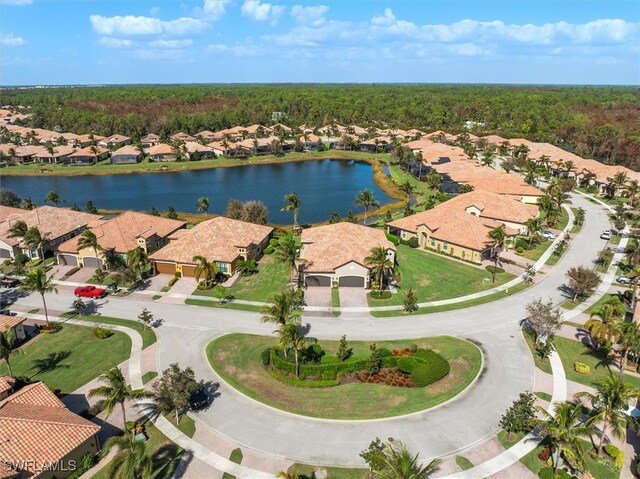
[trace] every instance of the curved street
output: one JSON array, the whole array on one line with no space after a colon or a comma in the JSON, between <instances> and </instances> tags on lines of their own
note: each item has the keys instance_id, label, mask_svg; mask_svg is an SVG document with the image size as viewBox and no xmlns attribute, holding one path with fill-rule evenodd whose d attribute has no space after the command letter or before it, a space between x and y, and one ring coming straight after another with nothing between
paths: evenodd
<instances>
[{"instance_id":1,"label":"curved street","mask_svg":"<svg viewBox=\"0 0 640 479\"><path fill-rule=\"evenodd\" d=\"M452 401L434 409L402 417L370 421L328 421L293 415L256 402L223 383L212 407L194 416L198 421L241 445L295 461L331 465L363 465L357 454L375 437L395 437L404 440L412 451L420 451L422 458L447 455L468 447L496 433L501 415L519 393L533 386L533 360L521 337L519 322L524 318L524 306L534 298L550 299L559 304L564 298L562 292L566 272L570 267L580 265L590 266L605 243L598 238L601 231L610 227L606 211L580 195L572 194L573 206L585 208L586 223L556 266L535 285L516 295L475 307L439 313L391 318L309 318L311 336L323 339L337 339L345 333L350 340L405 339L441 335L451 335L471 340L480 346L484 355L484 367L478 380L470 389ZM100 301L99 311L103 315L134 319L144 306L164 321L157 331L159 338L158 372L175 362L192 367L198 377L215 382L219 380L210 368L205 355L205 347L214 337L231 332L270 334L274 325L258 323L259 314L253 313L126 299ZM47 299L51 309L68 310L73 300L71 292L62 292ZM19 300L20 305L40 306L40 298L33 295Z\"/></svg>"}]
</instances>

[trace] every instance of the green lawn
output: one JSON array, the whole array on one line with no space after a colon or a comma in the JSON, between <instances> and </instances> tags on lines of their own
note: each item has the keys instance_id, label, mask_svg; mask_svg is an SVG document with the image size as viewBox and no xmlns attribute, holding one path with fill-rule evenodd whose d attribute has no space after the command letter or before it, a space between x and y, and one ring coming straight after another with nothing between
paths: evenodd
<instances>
[{"instance_id":1,"label":"green lawn","mask_svg":"<svg viewBox=\"0 0 640 479\"><path fill-rule=\"evenodd\" d=\"M182 433L191 438L192 438L195 433L196 428L196 424L193 418L186 414L180 417L180 422L176 424L174 414L171 413L164 416L171 424L179 429Z\"/></svg>"},{"instance_id":2,"label":"green lawn","mask_svg":"<svg viewBox=\"0 0 640 479\"><path fill-rule=\"evenodd\" d=\"M143 342L143 349L155 343L157 339L155 332L151 329L144 330L144 325L137 321L130 320L105 316L91 315L85 315L79 316L75 313L64 313L62 317L74 319L78 319L84 321L99 322L107 324L125 326L135 330L141 334Z\"/></svg>"},{"instance_id":3,"label":"green lawn","mask_svg":"<svg viewBox=\"0 0 640 479\"><path fill-rule=\"evenodd\" d=\"M371 311L371 315L375 317L389 317L419 314L427 314L440 312L467 308L491 302L500 300L518 293L528 288L529 285L524 283L520 283L510 289L509 287L508 293L502 292L493 293L483 297L447 305L425 307L421 308L414 312L408 313L402 310L378 311Z\"/></svg>"},{"instance_id":4,"label":"green lawn","mask_svg":"<svg viewBox=\"0 0 640 479\"><path fill-rule=\"evenodd\" d=\"M545 392L542 392L536 391L534 394L541 399L548 402L551 402L552 398L552 395Z\"/></svg>"},{"instance_id":5,"label":"green lawn","mask_svg":"<svg viewBox=\"0 0 640 479\"><path fill-rule=\"evenodd\" d=\"M146 452L147 456L151 457L153 465L152 476L155 479L171 479L182 457L184 450L171 441L165 436L149 421L145 418L143 421L149 438L146 442ZM106 467L91 476L93 479L112 479L106 473Z\"/></svg>"},{"instance_id":6,"label":"green lawn","mask_svg":"<svg viewBox=\"0 0 640 479\"><path fill-rule=\"evenodd\" d=\"M377 342L378 347L386 347L392 349L402 349L413 343L420 347L434 349L451 363L451 373L441 380L425 388L402 388L373 384L352 383L326 388L309 388L293 386L274 379L261 364L260 357L263 350L275 344L275 338L240 334L230 334L219 338L208 344L206 351L211 366L224 380L246 395L274 407L307 416L337 419L365 419L396 416L429 408L448 400L464 390L479 373L481 365L481 354L478 348L470 342L447 336L410 340ZM354 348L354 355L369 355L369 343L349 341L349 346ZM333 354L337 349L338 341L320 341L327 354Z\"/></svg>"},{"instance_id":7,"label":"green lawn","mask_svg":"<svg viewBox=\"0 0 640 479\"><path fill-rule=\"evenodd\" d=\"M333 288L331 289L331 293L332 307L335 308L339 308L340 306L339 288Z\"/></svg>"},{"instance_id":8,"label":"green lawn","mask_svg":"<svg viewBox=\"0 0 640 479\"><path fill-rule=\"evenodd\" d=\"M65 324L57 334L42 334L33 339L10 358L14 376L26 376L35 381L43 380L51 390L59 390L61 394L68 394L130 357L131 339L124 333L116 332L108 338L100 340L95 337L92 328ZM0 364L0 374L8 374L6 363Z\"/></svg>"},{"instance_id":9,"label":"green lawn","mask_svg":"<svg viewBox=\"0 0 640 479\"><path fill-rule=\"evenodd\" d=\"M241 464L243 458L243 454L240 448L235 448L231 453L229 457L230 461L236 464ZM234 476L226 472L222 475L222 479L236 479L236 476Z\"/></svg>"},{"instance_id":10,"label":"green lawn","mask_svg":"<svg viewBox=\"0 0 640 479\"><path fill-rule=\"evenodd\" d=\"M597 301L584 312L587 314L591 314L599 310L604 304L617 295L613 294L605 294Z\"/></svg>"},{"instance_id":11,"label":"green lawn","mask_svg":"<svg viewBox=\"0 0 640 479\"><path fill-rule=\"evenodd\" d=\"M551 241L547 239L541 238L532 242L531 246L529 246L529 241L527 238L523 238L519 237L516 241L516 247L519 246L523 247L525 251L522 256L526 258L531 260L536 261L541 257L551 244Z\"/></svg>"},{"instance_id":12,"label":"green lawn","mask_svg":"<svg viewBox=\"0 0 640 479\"><path fill-rule=\"evenodd\" d=\"M270 301L274 294L280 292L286 288L290 277L290 271L286 265L277 261L274 255L265 255L258 264L258 272L250 276L240 277L234 286L228 288L229 294L238 299L256 301L266 302ZM213 290L205 291L196 290L192 294L213 297Z\"/></svg>"},{"instance_id":13,"label":"green lawn","mask_svg":"<svg viewBox=\"0 0 640 479\"><path fill-rule=\"evenodd\" d=\"M327 471L327 479L363 479L368 472L368 469L349 468L327 467L312 466L304 464L295 463L286 471L290 473L295 473L298 479L311 479L314 477L313 472L322 469Z\"/></svg>"},{"instance_id":14,"label":"green lawn","mask_svg":"<svg viewBox=\"0 0 640 479\"><path fill-rule=\"evenodd\" d=\"M142 377L143 384L145 384L149 382L159 375L157 371L150 371L143 374Z\"/></svg>"},{"instance_id":15,"label":"green lawn","mask_svg":"<svg viewBox=\"0 0 640 479\"><path fill-rule=\"evenodd\" d=\"M457 455L456 454L455 459L456 463L460 469L464 471L470 469L474 467L474 465L470 460L463 456Z\"/></svg>"},{"instance_id":16,"label":"green lawn","mask_svg":"<svg viewBox=\"0 0 640 479\"><path fill-rule=\"evenodd\" d=\"M467 295L494 287L515 278L511 273L497 273L496 278L496 283L491 283L491 273L485 270L450 259L444 256L403 245L398 245L397 250L397 257L398 263L397 272L400 276L400 280L397 285L399 292L384 300L369 298L369 306L397 305L403 303L404 297L403 292L413 287L418 302L434 301ZM485 278L490 280L484 282Z\"/></svg>"},{"instance_id":17,"label":"green lawn","mask_svg":"<svg viewBox=\"0 0 640 479\"><path fill-rule=\"evenodd\" d=\"M215 301L194 299L186 299L184 304L191 305L218 308L239 310L255 312L261 312L261 306L248 305L231 302L221 304Z\"/></svg>"}]
</instances>

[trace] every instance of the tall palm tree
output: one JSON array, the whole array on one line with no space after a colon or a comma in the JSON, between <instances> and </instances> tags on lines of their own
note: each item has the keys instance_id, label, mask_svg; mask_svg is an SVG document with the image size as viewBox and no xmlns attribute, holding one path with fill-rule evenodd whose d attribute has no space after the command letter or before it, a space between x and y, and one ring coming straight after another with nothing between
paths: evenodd
<instances>
[{"instance_id":1,"label":"tall palm tree","mask_svg":"<svg viewBox=\"0 0 640 479\"><path fill-rule=\"evenodd\" d=\"M126 263L128 267L136 274L136 279L142 279L142 275L149 263L148 255L142 248L137 247L127 252L126 257Z\"/></svg>"},{"instance_id":2,"label":"tall palm tree","mask_svg":"<svg viewBox=\"0 0 640 479\"><path fill-rule=\"evenodd\" d=\"M408 199L413 195L415 194L416 190L416 188L407 180L400 184L398 187L399 190L406 194Z\"/></svg>"},{"instance_id":3,"label":"tall palm tree","mask_svg":"<svg viewBox=\"0 0 640 479\"><path fill-rule=\"evenodd\" d=\"M628 178L626 172L618 172L613 177L607 178L607 187L610 198L615 198L618 191L621 191L624 187L626 183Z\"/></svg>"},{"instance_id":4,"label":"tall palm tree","mask_svg":"<svg viewBox=\"0 0 640 479\"><path fill-rule=\"evenodd\" d=\"M629 204L631 207L635 207L635 204L638 194L640 194L640 181L633 179L628 182L625 187L625 194L629 199Z\"/></svg>"},{"instance_id":5,"label":"tall palm tree","mask_svg":"<svg viewBox=\"0 0 640 479\"><path fill-rule=\"evenodd\" d=\"M631 385L626 383L620 376L610 374L606 377L593 382L596 394L584 391L576 394L575 398L580 400L585 399L591 404L592 410L589 424L593 425L601 423L601 427L600 438L597 450L599 455L601 455L607 431L610 427L613 435L618 438L623 438L626 432L626 428L629 417L626 413L629 404L632 400L636 400L640 394L639 390Z\"/></svg>"},{"instance_id":6,"label":"tall palm tree","mask_svg":"<svg viewBox=\"0 0 640 479\"><path fill-rule=\"evenodd\" d=\"M10 357L13 352L17 346L17 342L14 334L12 329L10 327L4 331L0 331L0 359L4 359L7 365L9 377L13 378L12 368L10 362Z\"/></svg>"},{"instance_id":7,"label":"tall palm tree","mask_svg":"<svg viewBox=\"0 0 640 479\"><path fill-rule=\"evenodd\" d=\"M619 338L621 354L619 368L620 374L621 376L627 363L629 354L632 353L636 358L640 353L640 325L634 321L632 322L623 322L620 326L620 334Z\"/></svg>"},{"instance_id":8,"label":"tall palm tree","mask_svg":"<svg viewBox=\"0 0 640 479\"><path fill-rule=\"evenodd\" d=\"M151 458L146 454L146 442L134 440L134 434L125 434L125 435L112 437L107 440L100 454L103 458L114 446L118 451L117 453L105 468L106 476L115 479L151 479L153 476L152 472L153 466Z\"/></svg>"},{"instance_id":9,"label":"tall palm tree","mask_svg":"<svg viewBox=\"0 0 640 479\"><path fill-rule=\"evenodd\" d=\"M367 214L370 209L379 207L379 201L375 199L372 191L368 189L363 189L357 193L354 202L354 206L362 206L364 209L364 223L366 226L367 220Z\"/></svg>"},{"instance_id":10,"label":"tall palm tree","mask_svg":"<svg viewBox=\"0 0 640 479\"><path fill-rule=\"evenodd\" d=\"M543 225L543 219L537 216L531 218L524 223L527 228L527 235L529 239L529 246L531 246L534 238Z\"/></svg>"},{"instance_id":11,"label":"tall palm tree","mask_svg":"<svg viewBox=\"0 0 640 479\"><path fill-rule=\"evenodd\" d=\"M21 207L22 209L31 210L35 209L37 208L37 204L30 198L32 197L27 197L22 200Z\"/></svg>"},{"instance_id":12,"label":"tall palm tree","mask_svg":"<svg viewBox=\"0 0 640 479\"><path fill-rule=\"evenodd\" d=\"M634 267L640 265L640 243L637 239L633 239L627 246L625 250L625 257L628 261L631 266Z\"/></svg>"},{"instance_id":13,"label":"tall palm tree","mask_svg":"<svg viewBox=\"0 0 640 479\"><path fill-rule=\"evenodd\" d=\"M98 251L101 247L94 232L86 228L80 235L78 239L78 249L80 250L89 248L93 249L95 257L98 258Z\"/></svg>"},{"instance_id":14,"label":"tall palm tree","mask_svg":"<svg viewBox=\"0 0 640 479\"><path fill-rule=\"evenodd\" d=\"M559 460L564 450L570 450L577 459L581 459L584 455L581 440L589 436L594 432L593 427L582 423L582 407L579 403L575 404L568 402L563 402L555 405L554 413L552 414L542 407L536 407L543 418L537 420L541 435L548 435L551 441L556 446L556 458L553 464L554 476L557 471Z\"/></svg>"},{"instance_id":15,"label":"tall palm tree","mask_svg":"<svg viewBox=\"0 0 640 479\"><path fill-rule=\"evenodd\" d=\"M97 397L102 398L102 411L106 411L108 417L113 411L116 406L120 405L123 418L124 429L126 430L126 414L125 401L129 399L136 400L154 397L152 393L143 389L133 390L129 387L121 371L117 366L109 370L105 373L99 376L98 381L106 384L90 390L88 394L90 398Z\"/></svg>"},{"instance_id":16,"label":"tall palm tree","mask_svg":"<svg viewBox=\"0 0 640 479\"><path fill-rule=\"evenodd\" d=\"M290 323L296 323L300 321L300 317L293 314L295 305L292 296L285 291L277 293L273 296L271 302L264 305L261 309L262 316L261 318L261 322L272 322L281 326Z\"/></svg>"},{"instance_id":17,"label":"tall palm tree","mask_svg":"<svg viewBox=\"0 0 640 479\"><path fill-rule=\"evenodd\" d=\"M13 237L24 238L26 235L29 228L25 221L19 220L9 226L9 237Z\"/></svg>"},{"instance_id":18,"label":"tall palm tree","mask_svg":"<svg viewBox=\"0 0 640 479\"><path fill-rule=\"evenodd\" d=\"M299 352L305 348L309 340L306 336L304 331L301 329L299 324L293 323L286 323L273 332L278 336L279 345L285 349L289 348L294 350L295 372L296 377L299 377Z\"/></svg>"},{"instance_id":19,"label":"tall palm tree","mask_svg":"<svg viewBox=\"0 0 640 479\"><path fill-rule=\"evenodd\" d=\"M218 268L215 261L208 261L206 257L199 255L197 255L192 258L193 263L197 263L194 273L196 279L199 283L201 277L204 277L204 284L206 288L211 285L215 279L218 272Z\"/></svg>"},{"instance_id":20,"label":"tall palm tree","mask_svg":"<svg viewBox=\"0 0 640 479\"><path fill-rule=\"evenodd\" d=\"M202 197L198 199L197 204L197 210L200 212L204 212L205 219L210 205L209 200L207 197Z\"/></svg>"},{"instance_id":21,"label":"tall palm tree","mask_svg":"<svg viewBox=\"0 0 640 479\"><path fill-rule=\"evenodd\" d=\"M294 288L294 274L297 269L297 263L299 256L299 249L293 237L291 236L286 236L278 242L274 249L274 255L278 261L287 265L290 270L290 286Z\"/></svg>"},{"instance_id":22,"label":"tall palm tree","mask_svg":"<svg viewBox=\"0 0 640 479\"><path fill-rule=\"evenodd\" d=\"M614 341L620 336L620 326L625 313L625 309L620 300L616 296L602 306L595 312L591 314L590 319L586 322L584 326L590 333L592 337L600 343L607 341Z\"/></svg>"},{"instance_id":23,"label":"tall palm tree","mask_svg":"<svg viewBox=\"0 0 640 479\"><path fill-rule=\"evenodd\" d=\"M388 276L393 270L394 266L393 261L390 260L387 255L387 249L381 246L374 247L370 250L370 254L365 259L365 263L370 266L378 284L379 293L383 291L385 287L385 281Z\"/></svg>"},{"instance_id":24,"label":"tall palm tree","mask_svg":"<svg viewBox=\"0 0 640 479\"><path fill-rule=\"evenodd\" d=\"M488 232L487 236L488 240L488 244L492 251L492 256L494 260L494 268L492 272L492 282L495 282L496 271L498 266L500 253L504 248L506 246L507 236L504 228L502 226L493 229Z\"/></svg>"},{"instance_id":25,"label":"tall palm tree","mask_svg":"<svg viewBox=\"0 0 640 479\"><path fill-rule=\"evenodd\" d=\"M24 242L30 250L36 250L38 254L38 257L44 260L44 246L48 241L49 237L48 233L41 233L38 227L32 225L27 231L24 237Z\"/></svg>"},{"instance_id":26,"label":"tall palm tree","mask_svg":"<svg viewBox=\"0 0 640 479\"><path fill-rule=\"evenodd\" d=\"M546 193L538 199L538 205L541 211L545 216L545 222L549 225L553 225L557 218L559 212L556 201L554 199L550 194Z\"/></svg>"},{"instance_id":27,"label":"tall palm tree","mask_svg":"<svg viewBox=\"0 0 640 479\"><path fill-rule=\"evenodd\" d=\"M294 191L284 196L284 200L286 204L280 211L293 211L293 226L294 230L299 228L298 221L299 211L301 206L301 202L298 196Z\"/></svg>"},{"instance_id":28,"label":"tall palm tree","mask_svg":"<svg viewBox=\"0 0 640 479\"><path fill-rule=\"evenodd\" d=\"M53 191L49 191L46 196L45 198L45 202L49 202L55 205L56 206L61 202L60 198L57 192Z\"/></svg>"},{"instance_id":29,"label":"tall palm tree","mask_svg":"<svg viewBox=\"0 0 640 479\"><path fill-rule=\"evenodd\" d=\"M53 282L53 278L47 278L46 270L43 264L40 266L30 270L22 281L20 287L21 291L32 292L36 292L41 295L44 308L46 323L49 324L47 304L46 305L45 294L50 293L57 293L57 289Z\"/></svg>"},{"instance_id":30,"label":"tall palm tree","mask_svg":"<svg viewBox=\"0 0 640 479\"><path fill-rule=\"evenodd\" d=\"M435 472L442 461L437 458L424 465L420 465L419 454L412 454L405 444L401 441L389 439L389 442L383 444L379 455L380 463L385 465L380 469L372 469L371 472L374 477L378 477L384 479L425 479L431 476Z\"/></svg>"}]
</instances>

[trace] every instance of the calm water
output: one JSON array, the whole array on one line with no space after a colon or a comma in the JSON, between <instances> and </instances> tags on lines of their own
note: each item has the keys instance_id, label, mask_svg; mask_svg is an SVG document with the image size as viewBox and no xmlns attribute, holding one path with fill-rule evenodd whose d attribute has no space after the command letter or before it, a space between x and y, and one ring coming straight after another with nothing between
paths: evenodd
<instances>
[{"instance_id":1,"label":"calm water","mask_svg":"<svg viewBox=\"0 0 640 479\"><path fill-rule=\"evenodd\" d=\"M334 209L344 216L350 209L359 213L363 208L353 206L355 194L364 187L373 190L376 199L383 205L392 199L376 186L373 180L371 166L365 163L335 160L320 160L261 165L251 165L227 168L146 174L91 176L37 176L33 177L7 176L1 178L1 187L13 190L22 197L31 196L36 203L41 204L47 192L56 191L67 207L76 203L83 208L87 200L92 200L97 208L147 210L154 207L162 211L170 205L180 211L197 212L196 200L204 195L210 199L209 213L223 213L229 198L263 201L268 207L270 221L280 224L292 223L292 213L280 211L283 206L282 196L294 191L298 194L302 202L299 221L304 224L325 221Z\"/></svg>"}]
</instances>

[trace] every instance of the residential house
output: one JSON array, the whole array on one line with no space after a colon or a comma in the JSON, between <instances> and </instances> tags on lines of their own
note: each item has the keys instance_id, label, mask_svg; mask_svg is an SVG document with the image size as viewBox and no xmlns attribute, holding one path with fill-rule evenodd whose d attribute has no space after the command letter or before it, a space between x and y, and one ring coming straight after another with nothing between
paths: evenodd
<instances>
[{"instance_id":1,"label":"residential house","mask_svg":"<svg viewBox=\"0 0 640 479\"><path fill-rule=\"evenodd\" d=\"M109 149L116 149L121 147L132 143L132 139L123 135L115 134L103 139L98 142L98 146L100 146Z\"/></svg>"},{"instance_id":2,"label":"residential house","mask_svg":"<svg viewBox=\"0 0 640 479\"><path fill-rule=\"evenodd\" d=\"M102 221L102 217L84 212L75 211L65 208L54 207L45 205L32 210L20 210L12 212L3 207L0 212L0 259L12 259L21 253L31 258L39 258L40 251L28 249L21 237L11 237L10 227L18 221L24 221L28 227L37 227L47 240L44 245L43 249L46 256L49 251L55 250L58 245L76 236L85 229Z\"/></svg>"},{"instance_id":3,"label":"residential house","mask_svg":"<svg viewBox=\"0 0 640 479\"><path fill-rule=\"evenodd\" d=\"M24 323L26 318L19 316L15 316L0 314L0 333L6 332L7 330L11 330L13 335L14 339L20 342L24 341L27 337L25 330Z\"/></svg>"},{"instance_id":4,"label":"residential house","mask_svg":"<svg viewBox=\"0 0 640 479\"><path fill-rule=\"evenodd\" d=\"M389 261L395 261L395 246L387 238L383 230L347 222L332 224L304 229L301 234L302 247L300 253L299 268L303 282L307 286L336 287L352 287L369 288L371 280L371 269L366 260L374 247L385 247Z\"/></svg>"},{"instance_id":5,"label":"residential house","mask_svg":"<svg viewBox=\"0 0 640 479\"><path fill-rule=\"evenodd\" d=\"M273 134L273 129L262 125L255 124L247 127L241 131L246 131L247 135L252 138L261 138L269 136Z\"/></svg>"},{"instance_id":6,"label":"residential house","mask_svg":"<svg viewBox=\"0 0 640 479\"><path fill-rule=\"evenodd\" d=\"M0 401L4 400L7 397L11 394L14 388L16 383L15 379L7 375L2 375L4 376L0 376ZM3 474L0 470L0 478L4 478ZM0 467L2 467L2 464L0 464Z\"/></svg>"},{"instance_id":7,"label":"residential house","mask_svg":"<svg viewBox=\"0 0 640 479\"><path fill-rule=\"evenodd\" d=\"M166 246L151 255L150 258L156 271L160 273L171 274L180 273L184 276L191 277L195 275L196 264L193 260L194 256L200 255L216 263L219 271L224 274L230 276L234 274L236 264L239 260L254 259L259 259L263 251L268 245L273 231L271 227L249 223L224 217L217 217L198 224L191 229L177 231Z\"/></svg>"},{"instance_id":8,"label":"residential house","mask_svg":"<svg viewBox=\"0 0 640 479\"><path fill-rule=\"evenodd\" d=\"M193 161L203 159L210 159L215 157L216 155L212 148L201 144L197 142L190 141L185 143L185 146L188 158Z\"/></svg>"},{"instance_id":9,"label":"residential house","mask_svg":"<svg viewBox=\"0 0 640 479\"><path fill-rule=\"evenodd\" d=\"M93 165L102 160L108 158L109 154L109 150L101 146L89 146L75 151L66 157L65 163L66 162L73 165Z\"/></svg>"},{"instance_id":10,"label":"residential house","mask_svg":"<svg viewBox=\"0 0 640 479\"><path fill-rule=\"evenodd\" d=\"M179 132L170 136L170 139L174 141L175 142L183 142L196 141L195 137L184 132Z\"/></svg>"},{"instance_id":11,"label":"residential house","mask_svg":"<svg viewBox=\"0 0 640 479\"><path fill-rule=\"evenodd\" d=\"M161 140L159 135L151 133L142 137L140 141L144 152L147 152L148 149L160 143Z\"/></svg>"},{"instance_id":12,"label":"residential house","mask_svg":"<svg viewBox=\"0 0 640 479\"><path fill-rule=\"evenodd\" d=\"M208 130L204 130L195 134L196 138L199 142L201 140L207 143L214 141L215 137L216 137L216 133L213 132Z\"/></svg>"},{"instance_id":13,"label":"residential house","mask_svg":"<svg viewBox=\"0 0 640 479\"><path fill-rule=\"evenodd\" d=\"M35 160L44 163L50 163L54 164L61 163L66 163L69 156L77 150L73 147L68 145L53 146L50 151L48 148L42 147L40 151L35 155Z\"/></svg>"},{"instance_id":14,"label":"residential house","mask_svg":"<svg viewBox=\"0 0 640 479\"><path fill-rule=\"evenodd\" d=\"M42 152L43 147L38 145L26 145L15 148L14 153L11 158L14 163L28 163L34 161L38 154Z\"/></svg>"},{"instance_id":15,"label":"residential house","mask_svg":"<svg viewBox=\"0 0 640 479\"><path fill-rule=\"evenodd\" d=\"M318 145L322 142L322 139L318 136L312 133L306 133L298 139L303 145L304 151L314 151L318 149Z\"/></svg>"},{"instance_id":16,"label":"residential house","mask_svg":"<svg viewBox=\"0 0 640 479\"><path fill-rule=\"evenodd\" d=\"M168 144L160 143L148 148L148 152L147 152L153 162L154 161L167 162L167 161L172 162L178 160L178 154L174 148Z\"/></svg>"},{"instance_id":17,"label":"residential house","mask_svg":"<svg viewBox=\"0 0 640 479\"><path fill-rule=\"evenodd\" d=\"M185 227L186 222L132 211L128 211L118 216L95 224L90 229L96 236L99 247L96 252L91 248L80 249L78 245L79 237L75 237L59 245L56 250L57 264L97 268L103 267L108 256L113 255L125 256L127 252L138 247L148 254L153 253L168 243L168 238L177 231Z\"/></svg>"},{"instance_id":18,"label":"residential house","mask_svg":"<svg viewBox=\"0 0 640 479\"><path fill-rule=\"evenodd\" d=\"M483 260L491 258L494 252L488 235L491 230L502 226L512 242L518 231L505 226L503 222L477 216L457 207L450 207L449 202L445 202L432 209L417 213L391 222L387 224L388 232L396 235L404 240L409 240L413 237L417 237L419 247L432 250L468 261L479 263Z\"/></svg>"},{"instance_id":19,"label":"residential house","mask_svg":"<svg viewBox=\"0 0 640 479\"><path fill-rule=\"evenodd\" d=\"M140 162L143 158L143 154L141 150L137 147L132 145L126 145L113 152L110 159L112 164L134 164Z\"/></svg>"},{"instance_id":20,"label":"residential house","mask_svg":"<svg viewBox=\"0 0 640 479\"><path fill-rule=\"evenodd\" d=\"M229 156L231 152L232 148L229 147L234 145L228 142L220 141L213 141L206 145L211 149L216 157Z\"/></svg>"},{"instance_id":21,"label":"residential house","mask_svg":"<svg viewBox=\"0 0 640 479\"><path fill-rule=\"evenodd\" d=\"M100 135L90 134L84 134L82 135L78 135L73 144L80 147L85 147L95 145L99 142L105 140L106 137Z\"/></svg>"},{"instance_id":22,"label":"residential house","mask_svg":"<svg viewBox=\"0 0 640 479\"><path fill-rule=\"evenodd\" d=\"M293 129L281 123L277 124L273 125L272 124L271 129L274 135L278 136L283 135L289 137L293 134Z\"/></svg>"},{"instance_id":23,"label":"residential house","mask_svg":"<svg viewBox=\"0 0 640 479\"><path fill-rule=\"evenodd\" d=\"M83 456L87 454L94 455L99 451L98 435L101 427L68 410L56 395L41 381L23 387L0 401L0 437L2 441L0 448L0 468L3 478L61 479L71 474L75 468L81 464Z\"/></svg>"}]
</instances>

